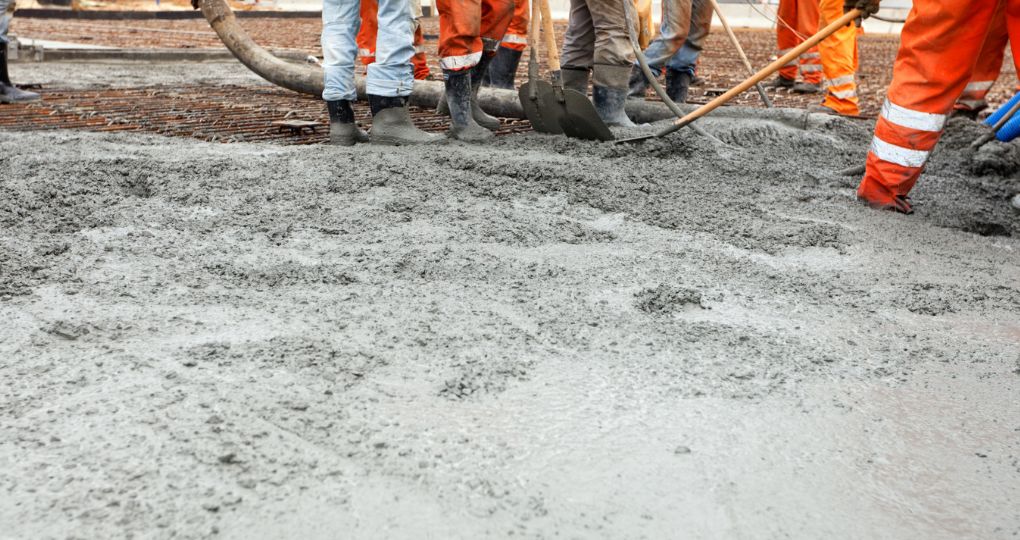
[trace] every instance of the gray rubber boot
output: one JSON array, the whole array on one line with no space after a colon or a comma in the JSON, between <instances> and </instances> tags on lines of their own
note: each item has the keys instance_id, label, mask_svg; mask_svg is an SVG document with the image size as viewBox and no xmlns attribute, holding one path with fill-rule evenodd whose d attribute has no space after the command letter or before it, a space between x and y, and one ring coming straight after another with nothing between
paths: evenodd
<instances>
[{"instance_id":1,"label":"gray rubber boot","mask_svg":"<svg viewBox=\"0 0 1020 540\"><path fill-rule=\"evenodd\" d=\"M451 128L448 134L450 138L470 142L480 142L492 139L494 136L492 132L478 124L474 118L472 112L473 89L471 83L471 71L463 70L461 71L444 71L445 97L451 117Z\"/></svg>"},{"instance_id":2,"label":"gray rubber boot","mask_svg":"<svg viewBox=\"0 0 1020 540\"><path fill-rule=\"evenodd\" d=\"M38 93L21 90L14 86L9 77L7 66L7 50L6 43L0 41L0 103L15 103L36 101L42 98Z\"/></svg>"},{"instance_id":3,"label":"gray rubber boot","mask_svg":"<svg viewBox=\"0 0 1020 540\"><path fill-rule=\"evenodd\" d=\"M612 88L598 85L594 85L592 99L597 112L607 126L614 127L635 127L635 124L627 116L624 109L628 93L628 89L624 88Z\"/></svg>"},{"instance_id":4,"label":"gray rubber boot","mask_svg":"<svg viewBox=\"0 0 1020 540\"><path fill-rule=\"evenodd\" d=\"M477 103L477 97L481 84L482 79L487 70L492 58L491 56L487 57L484 54L478 64L469 70L470 75L469 79L472 87L472 112L475 122L485 128L494 131L500 128L500 124L499 120L484 112ZM444 95L437 105L436 113L445 116L450 116L450 111L448 101Z\"/></svg>"},{"instance_id":5,"label":"gray rubber boot","mask_svg":"<svg viewBox=\"0 0 1020 540\"><path fill-rule=\"evenodd\" d=\"M685 103L687 99L689 86L693 77L689 72L671 69L667 69L666 78L666 85L665 89L668 96L676 103Z\"/></svg>"},{"instance_id":6,"label":"gray rubber boot","mask_svg":"<svg viewBox=\"0 0 1020 540\"><path fill-rule=\"evenodd\" d=\"M492 60L482 80L482 85L503 89L515 89L514 83L516 75L521 59L523 51L514 50L506 47L500 46Z\"/></svg>"},{"instance_id":7,"label":"gray rubber boot","mask_svg":"<svg viewBox=\"0 0 1020 540\"><path fill-rule=\"evenodd\" d=\"M376 144L393 145L410 145L434 143L445 139L443 135L428 133L414 126L407 108L407 97L388 97L373 95L368 95L369 101L373 115L373 119L371 131L371 141Z\"/></svg>"},{"instance_id":8,"label":"gray rubber boot","mask_svg":"<svg viewBox=\"0 0 1020 540\"><path fill-rule=\"evenodd\" d=\"M561 68L561 74L562 82L564 88L572 89L577 91L584 95L587 95L590 75L590 69Z\"/></svg>"},{"instance_id":9,"label":"gray rubber boot","mask_svg":"<svg viewBox=\"0 0 1020 540\"><path fill-rule=\"evenodd\" d=\"M335 101L327 101L327 107L329 112L330 122L330 136L329 140L330 144L345 146L352 146L357 143L369 141L368 135L356 125L353 111L350 100L339 100Z\"/></svg>"}]
</instances>

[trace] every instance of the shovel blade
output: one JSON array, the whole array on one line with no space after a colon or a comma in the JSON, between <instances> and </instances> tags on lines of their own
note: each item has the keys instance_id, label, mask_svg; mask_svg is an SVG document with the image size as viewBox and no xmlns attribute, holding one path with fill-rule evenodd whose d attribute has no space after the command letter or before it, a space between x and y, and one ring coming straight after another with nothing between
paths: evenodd
<instances>
[{"instance_id":1,"label":"shovel blade","mask_svg":"<svg viewBox=\"0 0 1020 540\"><path fill-rule=\"evenodd\" d=\"M616 138L598 114L592 102L584 95L574 89L563 89L564 103L564 115L560 121L564 133L569 137L602 141L610 141Z\"/></svg>"},{"instance_id":2,"label":"shovel blade","mask_svg":"<svg viewBox=\"0 0 1020 540\"><path fill-rule=\"evenodd\" d=\"M565 102L561 101L551 84L546 81L538 80L535 83L539 98L538 102L542 117L546 123L550 133L560 134L564 133L562 126L563 120L566 116Z\"/></svg>"},{"instance_id":3,"label":"shovel blade","mask_svg":"<svg viewBox=\"0 0 1020 540\"><path fill-rule=\"evenodd\" d=\"M543 108L540 104L541 95L538 92L537 81L529 80L519 88L518 93L522 108L534 131L542 133L551 133L555 134L563 132L557 123L555 125L547 120L543 114Z\"/></svg>"}]
</instances>

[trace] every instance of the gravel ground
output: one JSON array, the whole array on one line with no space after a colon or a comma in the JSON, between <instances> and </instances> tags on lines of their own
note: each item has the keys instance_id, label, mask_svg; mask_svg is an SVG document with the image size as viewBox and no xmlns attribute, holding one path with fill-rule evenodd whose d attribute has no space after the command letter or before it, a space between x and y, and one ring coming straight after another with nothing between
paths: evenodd
<instances>
[{"instance_id":1,"label":"gravel ground","mask_svg":"<svg viewBox=\"0 0 1020 540\"><path fill-rule=\"evenodd\" d=\"M1008 201L1020 188L1020 146L993 143L977 153L964 149L980 128L956 120L914 194L917 214L904 216L864 208L852 199L856 178L834 172L864 162L870 124L818 117L811 132L764 120L716 119L703 124L726 144L716 145L687 132L632 148L537 135L501 137L489 147L452 144L415 148L210 144L187 139L61 131L0 132L0 474L0 535L15 538L209 538L458 537L1013 538L1020 533L1020 287L1020 219Z\"/></svg>"}]
</instances>

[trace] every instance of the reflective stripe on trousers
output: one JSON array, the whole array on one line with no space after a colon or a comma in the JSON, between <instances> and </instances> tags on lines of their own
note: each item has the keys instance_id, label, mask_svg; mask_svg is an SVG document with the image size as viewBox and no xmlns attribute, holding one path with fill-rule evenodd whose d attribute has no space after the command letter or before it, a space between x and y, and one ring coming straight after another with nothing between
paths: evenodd
<instances>
[{"instance_id":1,"label":"reflective stripe on trousers","mask_svg":"<svg viewBox=\"0 0 1020 540\"><path fill-rule=\"evenodd\" d=\"M975 59L981 49L989 30L996 3L965 0L916 0L901 34L901 44L894 69L893 79L887 91L887 100L876 126L874 139L868 154L865 174L858 189L858 196L876 205L894 206L898 197L906 196L914 186L930 153L938 141L950 110L971 79ZM1020 2L1017 3L1017 16L1020 16Z\"/></svg>"}]
</instances>

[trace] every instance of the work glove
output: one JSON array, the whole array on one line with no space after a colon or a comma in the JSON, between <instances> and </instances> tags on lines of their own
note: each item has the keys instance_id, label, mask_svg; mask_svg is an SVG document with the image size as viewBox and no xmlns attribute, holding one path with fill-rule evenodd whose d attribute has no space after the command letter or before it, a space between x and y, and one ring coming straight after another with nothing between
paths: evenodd
<instances>
[{"instance_id":1,"label":"work glove","mask_svg":"<svg viewBox=\"0 0 1020 540\"><path fill-rule=\"evenodd\" d=\"M844 13L846 13L853 9L858 9L862 12L862 16L856 19L855 22L858 27L862 24L862 20L878 12L880 8L879 4L881 0L844 0Z\"/></svg>"}]
</instances>

